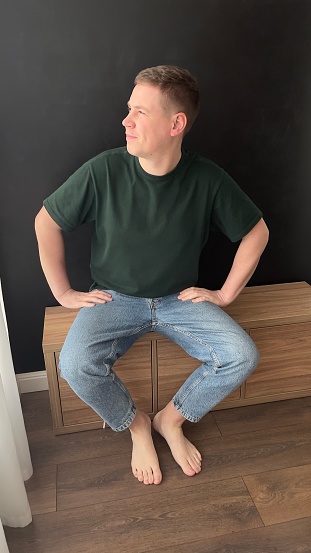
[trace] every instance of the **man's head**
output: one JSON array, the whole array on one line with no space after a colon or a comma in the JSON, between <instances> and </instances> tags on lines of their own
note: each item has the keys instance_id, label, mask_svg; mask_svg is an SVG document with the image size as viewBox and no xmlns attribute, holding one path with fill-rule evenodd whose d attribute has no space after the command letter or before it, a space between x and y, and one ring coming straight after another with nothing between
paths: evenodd
<instances>
[{"instance_id":1,"label":"man's head","mask_svg":"<svg viewBox=\"0 0 311 553\"><path fill-rule=\"evenodd\" d=\"M161 171L160 167L163 160L169 160L164 163L166 170L176 162L181 154L181 146L183 138L190 128L194 121L198 111L199 97L197 81L188 71L174 66L159 66L141 71L135 79L135 85L128 103L128 115L123 119L122 123L125 128L127 147L129 153L139 158L142 166L147 170L146 162L149 166L149 171L154 170L150 166L156 164L157 170Z\"/></svg>"},{"instance_id":2,"label":"man's head","mask_svg":"<svg viewBox=\"0 0 311 553\"><path fill-rule=\"evenodd\" d=\"M182 112L186 115L187 121L186 127L183 134L185 135L190 129L196 118L199 110L199 94L198 83L196 79L188 70L172 65L161 65L145 69L139 72L135 79L135 85L140 84L147 84L158 87L161 91L163 95L163 106L164 110Z\"/></svg>"}]
</instances>

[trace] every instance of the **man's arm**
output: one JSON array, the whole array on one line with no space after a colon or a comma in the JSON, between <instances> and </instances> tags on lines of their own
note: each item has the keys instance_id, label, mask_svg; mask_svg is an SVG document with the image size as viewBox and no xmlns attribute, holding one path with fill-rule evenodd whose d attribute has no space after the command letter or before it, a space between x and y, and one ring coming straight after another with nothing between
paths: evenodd
<instances>
[{"instance_id":1,"label":"man's arm","mask_svg":"<svg viewBox=\"0 0 311 553\"><path fill-rule=\"evenodd\" d=\"M212 291L203 288L191 287L182 291L178 298L183 301L190 300L197 302L208 301L217 305L224 307L233 302L243 289L253 274L257 266L261 256L268 242L269 232L267 226L262 218L246 236L242 239L235 256L231 269L225 282L220 290Z\"/></svg>"},{"instance_id":2,"label":"man's arm","mask_svg":"<svg viewBox=\"0 0 311 553\"><path fill-rule=\"evenodd\" d=\"M70 284L66 268L64 240L62 234L62 230L50 216L43 206L35 220L35 229L38 241L39 253L42 268L48 283L54 296L59 303L65 307L69 308L92 307L97 303L106 303L106 301L111 301L111 296L105 292L96 290L86 293L73 290Z\"/></svg>"}]
</instances>

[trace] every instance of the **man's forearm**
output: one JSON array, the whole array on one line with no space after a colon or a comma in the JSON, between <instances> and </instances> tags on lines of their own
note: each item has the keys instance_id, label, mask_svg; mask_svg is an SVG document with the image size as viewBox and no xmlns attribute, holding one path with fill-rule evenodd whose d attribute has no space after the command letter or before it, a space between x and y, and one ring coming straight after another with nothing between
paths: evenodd
<instances>
[{"instance_id":1,"label":"man's forearm","mask_svg":"<svg viewBox=\"0 0 311 553\"><path fill-rule=\"evenodd\" d=\"M237 251L229 274L225 282L220 291L227 304L231 303L241 292L253 274L257 266L261 256L268 242L269 232L262 218L256 226L243 238Z\"/></svg>"}]
</instances>

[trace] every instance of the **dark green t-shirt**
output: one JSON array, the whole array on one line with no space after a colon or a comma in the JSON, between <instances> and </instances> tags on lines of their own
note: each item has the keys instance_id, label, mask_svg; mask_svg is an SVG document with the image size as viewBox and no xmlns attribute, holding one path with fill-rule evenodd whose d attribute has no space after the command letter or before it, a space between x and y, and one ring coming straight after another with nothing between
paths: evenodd
<instances>
[{"instance_id":1,"label":"dark green t-shirt","mask_svg":"<svg viewBox=\"0 0 311 553\"><path fill-rule=\"evenodd\" d=\"M114 290L125 294L144 297L159 297L180 291L197 283L200 254L208 238L211 227L216 227L233 241L241 240L262 217L261 213L227 173L212 162L196 154L184 152L180 161L174 170L164 176L153 176L143 170L137 158L131 155L123 147L102 153L83 165L57 190L43 202L52 219L65 231L71 231L87 221L95 221L92 240L91 267L92 278L98 287Z\"/></svg>"}]
</instances>

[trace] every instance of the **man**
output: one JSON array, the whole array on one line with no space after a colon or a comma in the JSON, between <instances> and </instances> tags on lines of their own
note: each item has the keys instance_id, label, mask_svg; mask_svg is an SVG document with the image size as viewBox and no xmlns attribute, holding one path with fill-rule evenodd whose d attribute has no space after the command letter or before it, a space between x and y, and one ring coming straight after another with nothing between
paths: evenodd
<instances>
[{"instance_id":1,"label":"man","mask_svg":"<svg viewBox=\"0 0 311 553\"><path fill-rule=\"evenodd\" d=\"M132 471L135 477L145 484L160 484L162 476L151 433L151 421L146 414L137 409L129 393L111 367L118 357L124 354L138 337L155 329L180 345L192 356L202 361L201 366L194 371L166 407L155 416L153 426L166 440L176 461L186 475L193 476L201 471L201 454L183 434L182 426L185 420L196 422L244 381L258 364L258 352L250 338L222 309L237 297L254 272L268 239L268 232L260 211L225 172L209 160L182 150L182 140L196 118L199 105L198 81L186 70L173 66L160 66L141 71L135 79L135 85L128 104L128 114L122 122L125 129L127 146L103 153L86 163L46 200L36 219L36 230L42 267L55 298L65 307L81 309L69 332L60 356L61 373L79 397L91 406L116 431L130 429L133 444ZM241 240L229 274L221 289L214 291L196 287L200 254L207 240L211 226L218 228L233 241ZM94 284L88 293L73 290L67 277L62 230L70 231L87 221L96 221L92 242L91 271Z\"/></svg>"}]
</instances>

